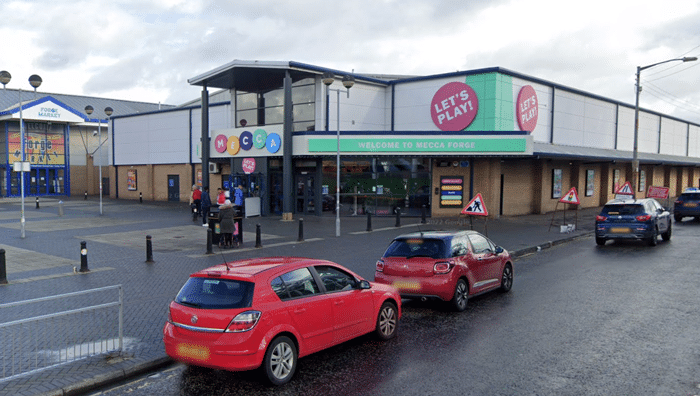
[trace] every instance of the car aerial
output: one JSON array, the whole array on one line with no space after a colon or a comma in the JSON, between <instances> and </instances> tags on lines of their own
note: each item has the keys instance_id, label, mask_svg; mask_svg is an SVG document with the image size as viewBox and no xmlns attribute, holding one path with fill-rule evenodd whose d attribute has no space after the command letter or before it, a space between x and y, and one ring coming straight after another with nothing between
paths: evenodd
<instances>
[{"instance_id":1,"label":"car aerial","mask_svg":"<svg viewBox=\"0 0 700 396\"><path fill-rule=\"evenodd\" d=\"M375 271L375 282L394 286L404 298L435 298L450 302L456 311L466 310L468 298L496 289L506 292L511 289L513 282L513 266L510 254L505 249L496 245L481 233L471 231L434 231L410 233L396 237L390 244L381 258L377 261Z\"/></svg>"},{"instance_id":2,"label":"car aerial","mask_svg":"<svg viewBox=\"0 0 700 396\"><path fill-rule=\"evenodd\" d=\"M169 306L168 318L163 330L166 353L175 360L191 365L233 371L244 371L260 368L273 384L281 385L290 381L297 366L297 359L373 331L381 340L388 340L396 335L401 314L401 301L398 292L390 286L368 282L344 267L326 260L290 257L271 257L236 261L211 267L192 274Z\"/></svg>"},{"instance_id":3,"label":"car aerial","mask_svg":"<svg viewBox=\"0 0 700 396\"><path fill-rule=\"evenodd\" d=\"M600 214L595 217L595 240L598 245L604 245L607 240L645 240L649 246L656 246L659 233L665 241L670 240L672 232L671 214L653 198L643 199L613 199L605 204Z\"/></svg>"},{"instance_id":4,"label":"car aerial","mask_svg":"<svg viewBox=\"0 0 700 396\"><path fill-rule=\"evenodd\" d=\"M695 217L696 220L700 218L700 188L690 187L685 189L683 193L675 200L673 213L675 221L679 222L682 221L683 217Z\"/></svg>"}]
</instances>

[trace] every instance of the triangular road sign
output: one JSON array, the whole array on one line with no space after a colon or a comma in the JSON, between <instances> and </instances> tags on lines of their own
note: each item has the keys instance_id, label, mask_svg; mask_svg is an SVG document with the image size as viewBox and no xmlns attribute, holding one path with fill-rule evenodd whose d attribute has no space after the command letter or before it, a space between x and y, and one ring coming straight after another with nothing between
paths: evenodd
<instances>
[{"instance_id":1,"label":"triangular road sign","mask_svg":"<svg viewBox=\"0 0 700 396\"><path fill-rule=\"evenodd\" d=\"M634 196L634 192L632 190L631 182L627 181L615 192L615 195L625 195Z\"/></svg>"},{"instance_id":2,"label":"triangular road sign","mask_svg":"<svg viewBox=\"0 0 700 396\"><path fill-rule=\"evenodd\" d=\"M462 211L461 214L470 215L488 216L488 213L483 201L483 198L479 192L468 204Z\"/></svg>"},{"instance_id":3,"label":"triangular road sign","mask_svg":"<svg viewBox=\"0 0 700 396\"><path fill-rule=\"evenodd\" d=\"M580 202L577 194L576 187L572 187L559 201L559 202L577 205L581 204L580 203Z\"/></svg>"}]
</instances>

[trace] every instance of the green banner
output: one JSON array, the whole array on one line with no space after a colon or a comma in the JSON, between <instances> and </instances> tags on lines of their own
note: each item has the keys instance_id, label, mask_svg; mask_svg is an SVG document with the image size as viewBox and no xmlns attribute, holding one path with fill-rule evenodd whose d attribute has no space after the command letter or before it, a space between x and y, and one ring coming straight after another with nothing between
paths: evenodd
<instances>
[{"instance_id":1,"label":"green banner","mask_svg":"<svg viewBox=\"0 0 700 396\"><path fill-rule=\"evenodd\" d=\"M527 152L527 142L525 137L509 138L467 138L458 137L454 138L394 138L382 139L342 138L340 142L340 152L360 152L364 153L379 152ZM309 143L309 152L337 152L337 138L310 138Z\"/></svg>"}]
</instances>

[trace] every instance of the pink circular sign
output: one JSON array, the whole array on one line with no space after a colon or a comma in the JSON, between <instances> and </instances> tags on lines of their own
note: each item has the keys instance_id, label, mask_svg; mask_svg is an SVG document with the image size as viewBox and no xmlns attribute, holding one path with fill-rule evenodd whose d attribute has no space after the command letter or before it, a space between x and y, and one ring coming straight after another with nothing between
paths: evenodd
<instances>
[{"instance_id":1,"label":"pink circular sign","mask_svg":"<svg viewBox=\"0 0 700 396\"><path fill-rule=\"evenodd\" d=\"M215 150L220 153L224 153L227 149L227 144L228 138L224 135L220 134L215 138L214 143Z\"/></svg>"},{"instance_id":2,"label":"pink circular sign","mask_svg":"<svg viewBox=\"0 0 700 396\"><path fill-rule=\"evenodd\" d=\"M244 158L242 162L242 166L244 173L249 174L253 173L255 171L256 163L255 158Z\"/></svg>"},{"instance_id":3,"label":"pink circular sign","mask_svg":"<svg viewBox=\"0 0 700 396\"><path fill-rule=\"evenodd\" d=\"M528 85L522 87L518 95L516 106L516 114L519 126L521 131L533 132L537 125L538 113L538 101L536 93L533 87Z\"/></svg>"},{"instance_id":4,"label":"pink circular sign","mask_svg":"<svg viewBox=\"0 0 700 396\"><path fill-rule=\"evenodd\" d=\"M467 84L460 82L451 82L441 87L435 94L432 100L431 107L431 115L434 123L440 130L447 131L456 131L463 130L472 123L478 112L478 99L474 90Z\"/></svg>"}]
</instances>

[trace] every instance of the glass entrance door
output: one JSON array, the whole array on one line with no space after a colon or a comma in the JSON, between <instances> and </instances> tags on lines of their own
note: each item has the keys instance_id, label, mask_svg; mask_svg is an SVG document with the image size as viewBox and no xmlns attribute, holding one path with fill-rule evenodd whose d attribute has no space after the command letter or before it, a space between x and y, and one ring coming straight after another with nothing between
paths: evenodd
<instances>
[{"instance_id":1,"label":"glass entrance door","mask_svg":"<svg viewBox=\"0 0 700 396\"><path fill-rule=\"evenodd\" d=\"M309 174L296 175L296 213L315 213L315 193L314 176Z\"/></svg>"}]
</instances>

